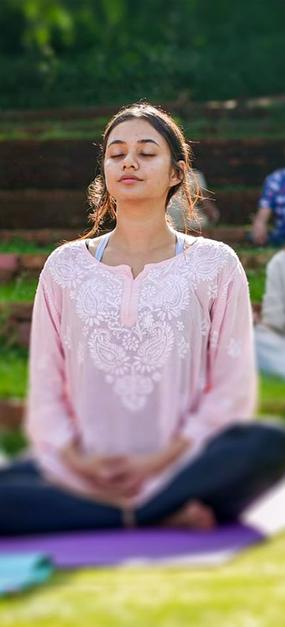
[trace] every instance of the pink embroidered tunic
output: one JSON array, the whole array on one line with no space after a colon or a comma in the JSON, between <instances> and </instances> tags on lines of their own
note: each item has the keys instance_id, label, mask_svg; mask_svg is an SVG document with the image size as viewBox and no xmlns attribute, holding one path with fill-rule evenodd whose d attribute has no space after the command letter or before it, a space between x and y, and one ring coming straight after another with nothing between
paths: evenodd
<instances>
[{"instance_id":1,"label":"pink embroidered tunic","mask_svg":"<svg viewBox=\"0 0 285 627\"><path fill-rule=\"evenodd\" d=\"M245 273L234 251L223 243L199 237L189 247L172 258L156 263L148 263L135 279L128 265L110 266L96 259L87 248L85 240L65 243L50 254L41 273L34 303L30 350L28 399L25 424L34 454L46 477L70 489L90 496L90 486L62 462L60 451L75 438L79 440L84 451L100 455L133 454L137 455L158 451L167 446L174 434L180 433L190 440L189 450L166 470L147 484L135 500L137 504L146 500L188 461L201 450L209 438L233 422L249 420L255 408L256 394L256 378L250 301Z\"/></svg>"}]
</instances>

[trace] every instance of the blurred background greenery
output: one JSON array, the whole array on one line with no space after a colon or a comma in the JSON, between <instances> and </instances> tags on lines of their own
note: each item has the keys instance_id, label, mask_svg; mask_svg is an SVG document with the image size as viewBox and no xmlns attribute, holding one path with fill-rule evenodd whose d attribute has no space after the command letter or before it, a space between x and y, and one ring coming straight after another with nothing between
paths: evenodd
<instances>
[{"instance_id":1,"label":"blurred background greenery","mask_svg":"<svg viewBox=\"0 0 285 627\"><path fill-rule=\"evenodd\" d=\"M149 0L133 2L129 0L1 0L0 13L0 58L1 80L0 108L32 108L126 103L144 97L162 102L180 99L189 99L197 101L255 97L267 94L274 95L282 93L284 70L284 36L285 4L283 0L273 0L269 3L258 0L240 0L236 3L220 0Z\"/></svg>"}]
</instances>

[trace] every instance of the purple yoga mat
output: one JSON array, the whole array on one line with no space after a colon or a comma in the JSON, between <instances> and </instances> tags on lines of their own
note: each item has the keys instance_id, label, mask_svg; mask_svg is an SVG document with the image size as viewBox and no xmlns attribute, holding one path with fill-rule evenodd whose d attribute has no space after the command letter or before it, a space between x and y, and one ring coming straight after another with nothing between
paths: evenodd
<instances>
[{"instance_id":1,"label":"purple yoga mat","mask_svg":"<svg viewBox=\"0 0 285 627\"><path fill-rule=\"evenodd\" d=\"M211 562L211 557L226 554L230 557L242 550L265 539L263 534L246 525L235 524L221 527L210 532L197 531L152 529L123 531L69 532L44 535L0 538L0 554L15 552L39 552L47 554L59 568L70 568L84 566L117 565L125 562L144 561L165 561L188 557L198 563L200 558L202 563L206 563L208 557Z\"/></svg>"}]
</instances>

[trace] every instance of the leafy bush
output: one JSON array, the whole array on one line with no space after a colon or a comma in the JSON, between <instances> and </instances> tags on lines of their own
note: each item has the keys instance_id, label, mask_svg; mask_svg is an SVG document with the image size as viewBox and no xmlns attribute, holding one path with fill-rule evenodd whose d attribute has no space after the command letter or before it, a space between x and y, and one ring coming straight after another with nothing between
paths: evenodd
<instances>
[{"instance_id":1,"label":"leafy bush","mask_svg":"<svg viewBox=\"0 0 285 627\"><path fill-rule=\"evenodd\" d=\"M175 100L179 97L197 100L238 98L282 93L284 38L283 30L285 5L279 0L263 3L258 0L242 0L235 4L222 0L198 2L194 0L168 0L140 0L134 4L131 0L85 0L79 3L72 0L2 0L0 19L1 36L0 49L1 85L0 108L26 108L81 105L92 105L109 102L119 104L133 101L143 97L157 101Z\"/></svg>"}]
</instances>

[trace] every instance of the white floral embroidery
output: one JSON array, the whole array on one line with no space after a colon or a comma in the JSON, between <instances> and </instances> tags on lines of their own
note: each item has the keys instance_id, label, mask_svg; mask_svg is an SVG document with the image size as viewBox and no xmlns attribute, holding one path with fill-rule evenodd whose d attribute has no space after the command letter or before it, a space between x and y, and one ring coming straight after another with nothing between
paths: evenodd
<instances>
[{"instance_id":1,"label":"white floral embroidery","mask_svg":"<svg viewBox=\"0 0 285 627\"><path fill-rule=\"evenodd\" d=\"M123 405L132 412L139 411L145 404L148 396L153 391L155 383L161 380L164 368L175 350L181 360L190 354L191 349L182 315L186 311L191 321L193 295L196 290L203 289L208 298L217 294L217 280L219 272L234 254L229 248L222 244L201 238L203 245L196 244L193 250L194 262L191 255L187 254L176 256L166 264L151 268L141 279L137 305L137 317L134 325L130 328L121 323L122 296L124 289L124 277L107 268L104 264L96 263L89 257L84 240L63 245L51 254L47 262L47 266L55 282L68 292L70 299L75 300L75 311L83 324L82 333L86 340L80 343L77 350L78 363L83 363L86 342L95 367L102 372ZM70 349L71 345L70 328L66 327L63 337L65 343ZM206 336L209 331L208 323L204 318L201 322L201 335ZM213 332L210 339L212 347L216 345L218 334Z\"/></svg>"},{"instance_id":2,"label":"white floral embroidery","mask_svg":"<svg viewBox=\"0 0 285 627\"><path fill-rule=\"evenodd\" d=\"M218 293L218 288L217 283L215 280L213 283L209 283L207 288L208 298L210 299L214 299L216 298Z\"/></svg>"},{"instance_id":3,"label":"white floral embroidery","mask_svg":"<svg viewBox=\"0 0 285 627\"><path fill-rule=\"evenodd\" d=\"M122 337L122 344L126 350L135 351L137 351L139 346L139 338L136 336L130 331L129 332L125 332L123 336Z\"/></svg>"},{"instance_id":4,"label":"white floral embroidery","mask_svg":"<svg viewBox=\"0 0 285 627\"><path fill-rule=\"evenodd\" d=\"M124 404L130 411L137 411L143 408L146 398L151 392L153 388L153 384L150 378L132 372L131 374L117 379L114 388L116 394L124 400Z\"/></svg>"},{"instance_id":5,"label":"white floral embroidery","mask_svg":"<svg viewBox=\"0 0 285 627\"><path fill-rule=\"evenodd\" d=\"M188 263L192 265L192 277L193 281L196 286L203 281L213 281L217 279L218 272L226 265L230 257L235 256L235 253L228 246L219 243L215 241L207 240L204 246L198 246L195 251L195 264L191 264L191 257L187 259Z\"/></svg>"},{"instance_id":6,"label":"white floral embroidery","mask_svg":"<svg viewBox=\"0 0 285 627\"><path fill-rule=\"evenodd\" d=\"M134 357L134 367L136 371L141 373L152 372L163 366L173 346L174 340L174 332L168 323L161 323L153 326L149 335L139 347L137 353Z\"/></svg>"},{"instance_id":7,"label":"white floral embroidery","mask_svg":"<svg viewBox=\"0 0 285 627\"><path fill-rule=\"evenodd\" d=\"M69 350L71 350L72 346L72 337L70 324L67 324L65 332L64 332L62 337L64 346Z\"/></svg>"},{"instance_id":8,"label":"white floral embroidery","mask_svg":"<svg viewBox=\"0 0 285 627\"><path fill-rule=\"evenodd\" d=\"M151 329L154 323L154 319L152 314L150 311L146 311L141 321L141 327L144 329Z\"/></svg>"},{"instance_id":9,"label":"white floral embroidery","mask_svg":"<svg viewBox=\"0 0 285 627\"><path fill-rule=\"evenodd\" d=\"M90 337L88 342L91 354L95 364L99 369L113 375L121 375L128 372L129 367L128 364L130 358L125 349L121 346L112 341L111 335L110 331L102 329L94 329Z\"/></svg>"},{"instance_id":10,"label":"white floral embroidery","mask_svg":"<svg viewBox=\"0 0 285 627\"><path fill-rule=\"evenodd\" d=\"M77 357L79 365L81 365L84 361L84 346L82 342L79 342L77 350Z\"/></svg>"},{"instance_id":11,"label":"white floral embroidery","mask_svg":"<svg viewBox=\"0 0 285 627\"><path fill-rule=\"evenodd\" d=\"M66 288L75 289L87 275L90 270L90 264L82 246L86 246L84 240L65 244L55 249L48 258L46 265L55 280L61 287Z\"/></svg>"},{"instance_id":12,"label":"white floral embroidery","mask_svg":"<svg viewBox=\"0 0 285 627\"><path fill-rule=\"evenodd\" d=\"M190 354L190 347L189 343L185 341L185 339L182 334L181 337L180 335L177 342L177 346L180 358L182 359L188 354Z\"/></svg>"},{"instance_id":13,"label":"white floral embroidery","mask_svg":"<svg viewBox=\"0 0 285 627\"><path fill-rule=\"evenodd\" d=\"M176 323L176 327L178 330L179 331L183 331L185 326L182 320L177 320Z\"/></svg>"},{"instance_id":14,"label":"white floral embroidery","mask_svg":"<svg viewBox=\"0 0 285 627\"><path fill-rule=\"evenodd\" d=\"M121 280L119 280L113 275L110 276L104 272L100 275L97 270L96 273L82 284L78 290L75 297L76 301L76 309L80 318L85 324L87 328L96 325L100 326L107 317L110 321L118 315L120 307L120 298L122 286Z\"/></svg>"},{"instance_id":15,"label":"white floral embroidery","mask_svg":"<svg viewBox=\"0 0 285 627\"><path fill-rule=\"evenodd\" d=\"M162 320L176 318L180 316L181 312L189 307L190 299L189 286L186 277L180 275L179 280L173 282L173 277L169 271L169 266L166 270L154 269L149 272L148 279L142 287L140 298L140 306L150 308L157 313L158 318Z\"/></svg>"},{"instance_id":16,"label":"white floral embroidery","mask_svg":"<svg viewBox=\"0 0 285 627\"><path fill-rule=\"evenodd\" d=\"M236 338L231 338L227 349L227 354L234 359L240 356L241 352L241 350L240 341L235 339Z\"/></svg>"},{"instance_id":17,"label":"white floral embroidery","mask_svg":"<svg viewBox=\"0 0 285 627\"><path fill-rule=\"evenodd\" d=\"M213 349L217 347L218 343L219 334L217 330L213 330L211 333L210 338L210 344Z\"/></svg>"}]
</instances>

